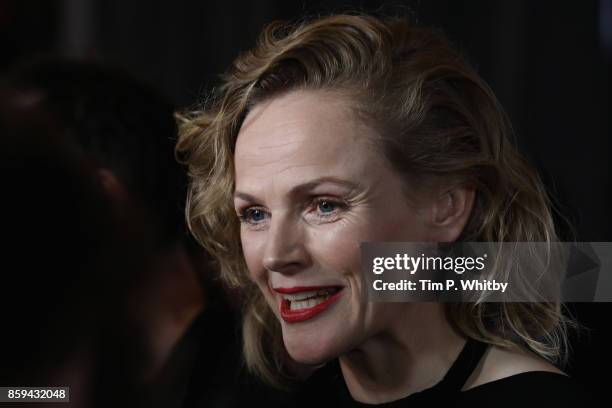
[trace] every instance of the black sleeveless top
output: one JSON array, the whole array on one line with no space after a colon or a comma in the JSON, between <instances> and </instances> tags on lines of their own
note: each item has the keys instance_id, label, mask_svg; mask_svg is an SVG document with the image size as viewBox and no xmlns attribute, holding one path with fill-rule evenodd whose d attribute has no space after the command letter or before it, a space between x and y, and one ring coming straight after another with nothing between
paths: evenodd
<instances>
[{"instance_id":1,"label":"black sleeveless top","mask_svg":"<svg viewBox=\"0 0 612 408\"><path fill-rule=\"evenodd\" d=\"M528 372L515 375L474 387L466 391L460 391L480 361L489 345L469 338L461 352L442 380L432 387L392 402L377 405L360 403L352 399L345 383L337 359L329 363L312 377L296 398L296 407L315 407L319 406L352 407L410 408L421 407L510 407L517 408L540 407L572 407L577 406L581 408L602 406L591 393L565 375L548 372Z\"/></svg>"}]
</instances>

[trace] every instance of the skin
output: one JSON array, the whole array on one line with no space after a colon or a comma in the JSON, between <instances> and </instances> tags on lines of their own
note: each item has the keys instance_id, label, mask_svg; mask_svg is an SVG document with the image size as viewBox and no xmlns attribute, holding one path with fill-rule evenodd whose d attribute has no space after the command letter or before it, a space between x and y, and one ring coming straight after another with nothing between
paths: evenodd
<instances>
[{"instance_id":1,"label":"skin","mask_svg":"<svg viewBox=\"0 0 612 408\"><path fill-rule=\"evenodd\" d=\"M465 344L465 339L456 333L445 319L441 303L362 303L364 289L360 277L360 241L452 242L456 240L467 222L474 198L473 190L440 188L427 194L408 196L401 178L371 146L376 133L354 115L348 97L332 92L299 90L287 93L256 105L247 116L239 133L235 151L235 209L241 220L241 241L246 262L253 280L259 287L281 324L284 343L291 357L302 364L317 365L338 357L346 383L354 399L368 403L388 402L430 387L440 381ZM285 323L280 317L281 296L273 288L303 286L325 286L342 285L342 296L324 312L309 320L297 323Z\"/></svg>"}]
</instances>

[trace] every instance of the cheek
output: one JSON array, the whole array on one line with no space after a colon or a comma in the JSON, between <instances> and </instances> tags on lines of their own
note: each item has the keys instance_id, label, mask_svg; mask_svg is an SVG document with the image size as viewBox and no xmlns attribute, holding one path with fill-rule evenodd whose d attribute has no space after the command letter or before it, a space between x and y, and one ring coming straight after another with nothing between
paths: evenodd
<instances>
[{"instance_id":1,"label":"cheek","mask_svg":"<svg viewBox=\"0 0 612 408\"><path fill-rule=\"evenodd\" d=\"M386 212L382 211L372 211L368 210L356 212L335 223L327 225L323 228L312 230L309 236L308 248L311 253L319 262L324 269L343 276L354 288L353 295L357 297L366 296L362 293L363 285L361 266L361 242L421 241L424 239L422 226L416 214L411 212L401 211Z\"/></svg>"},{"instance_id":2,"label":"cheek","mask_svg":"<svg viewBox=\"0 0 612 408\"><path fill-rule=\"evenodd\" d=\"M262 265L263 249L264 241L262 236L261 238L261 233L255 233L250 231L244 232L241 232L241 242L244 258L249 271L249 275L253 281L258 282L265 278Z\"/></svg>"},{"instance_id":3,"label":"cheek","mask_svg":"<svg viewBox=\"0 0 612 408\"><path fill-rule=\"evenodd\" d=\"M416 213L416 210L409 208L402 211L394 208L394 211L382 212L383 216L377 218L377 222L368 224L364 229L363 234L368 238L363 241L380 242L418 242L427 241L428 236L426 227L422 217Z\"/></svg>"},{"instance_id":4,"label":"cheek","mask_svg":"<svg viewBox=\"0 0 612 408\"><path fill-rule=\"evenodd\" d=\"M361 296L362 287L361 256L360 242L364 236L360 232L359 224L343 220L336 223L327 225L319 230L315 230L310 234L308 247L310 252L315 259L320 268L327 273L331 273L338 277L350 288L352 303L358 303Z\"/></svg>"},{"instance_id":5,"label":"cheek","mask_svg":"<svg viewBox=\"0 0 612 408\"><path fill-rule=\"evenodd\" d=\"M309 251L329 270L341 272L345 272L349 268L359 263L360 253L360 248L359 241L356 239L354 226L343 222L328 225L323 229L316 229L311 232L308 244Z\"/></svg>"}]
</instances>

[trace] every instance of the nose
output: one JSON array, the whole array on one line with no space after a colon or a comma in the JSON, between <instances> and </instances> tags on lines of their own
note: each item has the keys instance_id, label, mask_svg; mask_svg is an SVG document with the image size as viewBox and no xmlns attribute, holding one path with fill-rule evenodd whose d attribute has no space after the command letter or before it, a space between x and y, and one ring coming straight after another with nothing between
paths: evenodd
<instances>
[{"instance_id":1,"label":"nose","mask_svg":"<svg viewBox=\"0 0 612 408\"><path fill-rule=\"evenodd\" d=\"M284 274L290 274L295 273L307 267L310 262L310 257L305 244L303 227L297 222L293 221L287 216L277 216L272 219L267 233L263 261L263 265L269 272L276 272Z\"/></svg>"}]
</instances>

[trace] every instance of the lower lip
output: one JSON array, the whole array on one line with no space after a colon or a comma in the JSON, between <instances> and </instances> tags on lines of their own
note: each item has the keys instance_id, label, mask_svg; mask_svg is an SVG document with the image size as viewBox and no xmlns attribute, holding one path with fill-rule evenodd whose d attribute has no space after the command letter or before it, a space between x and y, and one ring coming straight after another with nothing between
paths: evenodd
<instances>
[{"instance_id":1,"label":"lower lip","mask_svg":"<svg viewBox=\"0 0 612 408\"><path fill-rule=\"evenodd\" d=\"M326 300L308 309L290 310L290 302L285 299L281 299L280 313L283 320L288 323L296 323L306 321L325 311L330 305L340 298L342 291L342 289Z\"/></svg>"}]
</instances>

